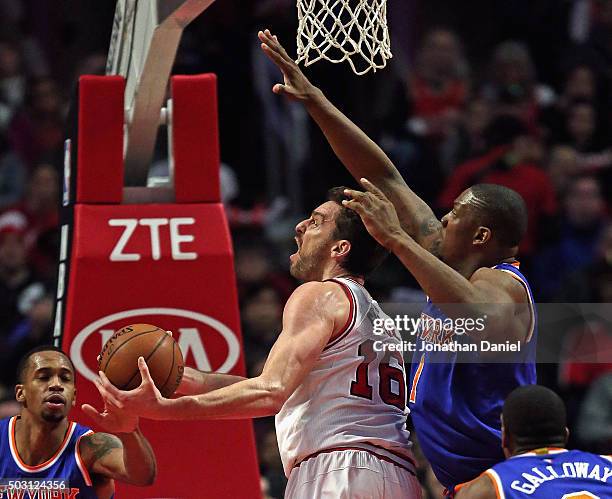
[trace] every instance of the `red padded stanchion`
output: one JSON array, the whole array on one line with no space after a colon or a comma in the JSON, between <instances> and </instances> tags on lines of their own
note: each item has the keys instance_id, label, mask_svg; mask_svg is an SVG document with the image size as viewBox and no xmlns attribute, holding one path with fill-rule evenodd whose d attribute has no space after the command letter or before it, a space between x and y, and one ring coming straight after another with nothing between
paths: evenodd
<instances>
[{"instance_id":1,"label":"red padded stanchion","mask_svg":"<svg viewBox=\"0 0 612 499\"><path fill-rule=\"evenodd\" d=\"M123 181L123 145L124 101L125 79L119 76L82 76L79 81L79 103L77 173L77 203L120 203L122 199Z\"/></svg>"},{"instance_id":2,"label":"red padded stanchion","mask_svg":"<svg viewBox=\"0 0 612 499\"><path fill-rule=\"evenodd\" d=\"M175 128L176 176L183 184L183 203L119 205L116 188L123 176L122 160L116 158L116 132L98 131L87 113L107 107L123 107L116 93L121 84L115 77L81 79L78 181L80 195L71 210L73 222L63 226L62 260L68 276L66 292L58 293L58 310L64 310L61 345L70 355L77 369L78 406L86 401L100 408L100 397L92 381L96 375L96 357L114 330L131 323L151 323L172 331L185 356L186 364L203 370L245 375L231 240L222 204L218 202L218 152L204 160L201 153L184 162L182 148L191 144L176 135L185 133L189 137L205 135L195 120ZM259 475L251 421L155 422L142 420L141 425L144 433L151 442L158 461L158 478L153 486L144 488L118 485L116 497L135 499L142 498L260 498ZM119 110L105 110L104 126L113 127ZM92 422L76 408L71 418L91 427ZM104 174L99 174L103 149L113 149L104 159ZM211 104L210 83L206 83L209 93L201 101ZM192 106L188 111L206 112L204 107ZM179 97L174 111L187 104ZM191 197L199 197L200 202L184 202ZM202 88L199 83L191 89L197 94ZM208 185L203 196L199 191L203 185Z\"/></svg>"},{"instance_id":3,"label":"red padded stanchion","mask_svg":"<svg viewBox=\"0 0 612 499\"><path fill-rule=\"evenodd\" d=\"M173 151L175 166L175 175L174 179L176 202L220 202L219 165L219 145L217 127L217 111L216 78L214 74L192 76L174 76L171 80L173 107L172 127L174 132L173 143Z\"/></svg>"}]
</instances>

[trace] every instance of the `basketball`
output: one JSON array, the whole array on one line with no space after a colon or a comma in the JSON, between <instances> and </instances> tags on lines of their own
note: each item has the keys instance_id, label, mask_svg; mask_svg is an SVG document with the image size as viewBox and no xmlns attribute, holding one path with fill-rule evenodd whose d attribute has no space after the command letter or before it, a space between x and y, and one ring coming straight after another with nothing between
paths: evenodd
<instances>
[{"instance_id":1,"label":"basketball","mask_svg":"<svg viewBox=\"0 0 612 499\"><path fill-rule=\"evenodd\" d=\"M99 357L98 370L104 372L111 383L121 390L130 390L139 386L141 382L141 376L138 367L138 359L141 355L146 362L152 378L163 397L170 397L176 390L182 378L184 367L183 355L177 343L164 329L148 324L132 324L124 327L116 331L110 339L104 345Z\"/></svg>"}]
</instances>

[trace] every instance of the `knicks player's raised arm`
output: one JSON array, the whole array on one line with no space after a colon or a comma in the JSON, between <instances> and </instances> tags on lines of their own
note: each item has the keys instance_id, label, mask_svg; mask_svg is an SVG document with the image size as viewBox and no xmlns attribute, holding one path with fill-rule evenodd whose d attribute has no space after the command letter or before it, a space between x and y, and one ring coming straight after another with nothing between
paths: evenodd
<instances>
[{"instance_id":1,"label":"knicks player's raised arm","mask_svg":"<svg viewBox=\"0 0 612 499\"><path fill-rule=\"evenodd\" d=\"M458 491L454 497L457 499L496 499L498 496L492 481L487 474L483 474L478 478L460 487Z\"/></svg>"},{"instance_id":2,"label":"knicks player's raised arm","mask_svg":"<svg viewBox=\"0 0 612 499\"><path fill-rule=\"evenodd\" d=\"M358 182L362 178L368 178L386 194L395 206L404 230L426 249L431 250L440 235L441 224L430 207L409 188L392 162L380 147L326 98L321 90L312 85L275 37L267 31L258 34L264 52L279 68L283 74L284 84L276 84L272 90L278 94L283 94L294 100L302 102L310 115L321 129L336 155Z\"/></svg>"},{"instance_id":3,"label":"knicks player's raised arm","mask_svg":"<svg viewBox=\"0 0 612 499\"><path fill-rule=\"evenodd\" d=\"M168 399L163 398L155 386L143 358L139 359L139 367L143 381L139 388L129 391L122 391L114 387L101 373L101 382L97 385L105 403L131 414L135 414L152 419L173 420L214 419L241 419L275 415L311 370L333 333L340 330L345 323L349 313L350 304L339 286L330 282L309 282L297 288L288 300L283 313L283 329L271 350L261 375L257 377L243 380L204 394Z\"/></svg>"}]
</instances>

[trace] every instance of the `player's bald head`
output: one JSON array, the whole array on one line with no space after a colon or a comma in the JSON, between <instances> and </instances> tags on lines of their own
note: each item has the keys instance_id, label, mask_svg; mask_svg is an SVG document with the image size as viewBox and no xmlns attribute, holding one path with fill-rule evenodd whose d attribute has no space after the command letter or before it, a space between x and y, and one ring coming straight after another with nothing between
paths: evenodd
<instances>
[{"instance_id":1,"label":"player's bald head","mask_svg":"<svg viewBox=\"0 0 612 499\"><path fill-rule=\"evenodd\" d=\"M512 391L505 401L502 414L505 435L513 441L514 446L524 449L532 449L549 446L564 446L567 437L566 418L566 411L563 401L554 391L539 385L527 385L519 387Z\"/></svg>"},{"instance_id":2,"label":"player's bald head","mask_svg":"<svg viewBox=\"0 0 612 499\"><path fill-rule=\"evenodd\" d=\"M501 245L510 248L517 246L524 236L527 229L527 210L523 198L515 191L504 186L493 184L476 184L463 192L457 201L470 207L473 213L474 221L479 225L487 227L491 230L493 237L497 239Z\"/></svg>"}]
</instances>

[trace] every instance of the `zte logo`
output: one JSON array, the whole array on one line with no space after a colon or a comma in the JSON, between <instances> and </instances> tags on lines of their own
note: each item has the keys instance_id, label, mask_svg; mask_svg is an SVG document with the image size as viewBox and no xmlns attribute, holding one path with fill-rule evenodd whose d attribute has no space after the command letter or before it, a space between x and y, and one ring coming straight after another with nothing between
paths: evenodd
<instances>
[{"instance_id":1,"label":"zte logo","mask_svg":"<svg viewBox=\"0 0 612 499\"><path fill-rule=\"evenodd\" d=\"M150 255L153 260L161 260L161 238L169 238L172 260L197 260L197 253L185 251L181 246L186 243L193 243L195 238L193 234L189 234L184 226L195 225L195 218L183 218L153 218L131 219L108 219L108 225L112 227L124 227L123 232L117 241L109 257L110 261L117 262L130 262L139 261L142 257L141 253L126 252L126 247L133 236L137 238L148 237L141 232L147 232L150 243Z\"/></svg>"}]
</instances>

